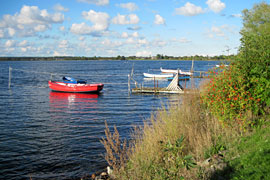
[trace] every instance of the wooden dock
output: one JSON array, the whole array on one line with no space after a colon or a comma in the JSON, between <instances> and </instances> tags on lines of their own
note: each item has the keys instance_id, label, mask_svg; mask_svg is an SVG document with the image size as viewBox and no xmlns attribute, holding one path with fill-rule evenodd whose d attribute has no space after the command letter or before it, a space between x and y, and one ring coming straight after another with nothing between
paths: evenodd
<instances>
[{"instance_id":1,"label":"wooden dock","mask_svg":"<svg viewBox=\"0 0 270 180\"><path fill-rule=\"evenodd\" d=\"M143 87L141 88L134 88L132 89L132 93L144 93L159 94L163 93L172 94L182 94L184 93L183 89L182 91L176 90L169 90L166 88L161 88L155 87L157 88L149 87Z\"/></svg>"},{"instance_id":2,"label":"wooden dock","mask_svg":"<svg viewBox=\"0 0 270 180\"><path fill-rule=\"evenodd\" d=\"M152 93L156 94L160 93L175 94L182 94L184 93L184 89L179 83L179 74L177 73L171 82L168 86L169 87L162 88L154 86L155 87L146 87L134 88L132 89L132 93ZM155 82L155 80L154 79L154 84L157 84Z\"/></svg>"}]
</instances>

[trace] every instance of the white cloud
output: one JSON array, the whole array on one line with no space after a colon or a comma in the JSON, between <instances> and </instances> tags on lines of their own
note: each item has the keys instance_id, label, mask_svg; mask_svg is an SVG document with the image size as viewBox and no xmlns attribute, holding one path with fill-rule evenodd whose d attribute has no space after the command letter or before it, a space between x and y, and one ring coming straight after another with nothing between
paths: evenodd
<instances>
[{"instance_id":1,"label":"white cloud","mask_svg":"<svg viewBox=\"0 0 270 180\"><path fill-rule=\"evenodd\" d=\"M138 24L140 19L139 18L136 14L124 15L122 15L118 14L117 16L112 19L112 23L117 24L123 25L132 24Z\"/></svg>"},{"instance_id":2,"label":"white cloud","mask_svg":"<svg viewBox=\"0 0 270 180\"><path fill-rule=\"evenodd\" d=\"M139 44L144 45L148 44L148 41L145 39L139 39L138 42Z\"/></svg>"},{"instance_id":3,"label":"white cloud","mask_svg":"<svg viewBox=\"0 0 270 180\"><path fill-rule=\"evenodd\" d=\"M75 34L90 34L94 35L103 31L107 30L107 29L109 25L109 16L107 13L101 12L96 12L92 10L91 10L87 12L86 11L82 12L82 15L85 19L90 21L93 25L91 26L88 25L84 22L80 24L75 24L77 23L72 24L70 31Z\"/></svg>"},{"instance_id":4,"label":"white cloud","mask_svg":"<svg viewBox=\"0 0 270 180\"><path fill-rule=\"evenodd\" d=\"M207 0L206 4L208 5L210 9L216 13L218 13L223 10L226 6L225 3L224 3L219 0Z\"/></svg>"},{"instance_id":5,"label":"white cloud","mask_svg":"<svg viewBox=\"0 0 270 180\"><path fill-rule=\"evenodd\" d=\"M27 45L27 40L22 40L24 41L21 41L18 45L21 47L23 47Z\"/></svg>"},{"instance_id":6,"label":"white cloud","mask_svg":"<svg viewBox=\"0 0 270 180\"><path fill-rule=\"evenodd\" d=\"M42 32L46 31L47 27L46 25L38 25L34 27L34 30L37 32Z\"/></svg>"},{"instance_id":7,"label":"white cloud","mask_svg":"<svg viewBox=\"0 0 270 180\"><path fill-rule=\"evenodd\" d=\"M105 39L100 43L103 49L114 49L122 45L122 42L118 41L113 41L107 38Z\"/></svg>"},{"instance_id":8,"label":"white cloud","mask_svg":"<svg viewBox=\"0 0 270 180\"><path fill-rule=\"evenodd\" d=\"M78 2L82 2L90 4L94 4L100 6L109 4L109 0L77 0Z\"/></svg>"},{"instance_id":9,"label":"white cloud","mask_svg":"<svg viewBox=\"0 0 270 180\"><path fill-rule=\"evenodd\" d=\"M23 47L21 49L22 52L27 52L27 48Z\"/></svg>"},{"instance_id":10,"label":"white cloud","mask_svg":"<svg viewBox=\"0 0 270 180\"><path fill-rule=\"evenodd\" d=\"M93 28L85 23L84 22L80 24L74 24L76 23L72 24L72 25L70 29L71 32L75 34L89 34L93 33Z\"/></svg>"},{"instance_id":11,"label":"white cloud","mask_svg":"<svg viewBox=\"0 0 270 180\"><path fill-rule=\"evenodd\" d=\"M109 15L107 13L101 12L96 12L92 10L91 10L87 12L86 11L82 12L82 16L87 20L88 20L93 23L93 30L96 31L102 31L107 29L109 24Z\"/></svg>"},{"instance_id":12,"label":"white cloud","mask_svg":"<svg viewBox=\"0 0 270 180\"><path fill-rule=\"evenodd\" d=\"M109 39L105 39L100 43L103 45L107 46L111 45L111 41Z\"/></svg>"},{"instance_id":13,"label":"white cloud","mask_svg":"<svg viewBox=\"0 0 270 180\"><path fill-rule=\"evenodd\" d=\"M121 35L122 38L130 38L128 37L133 38L131 37L138 38L139 37L139 33L137 32L131 33L133 34L128 34L127 32L123 32Z\"/></svg>"},{"instance_id":14,"label":"white cloud","mask_svg":"<svg viewBox=\"0 0 270 180\"><path fill-rule=\"evenodd\" d=\"M162 25L165 24L165 19L161 16L158 14L156 14L155 17L154 23L158 25Z\"/></svg>"},{"instance_id":15,"label":"white cloud","mask_svg":"<svg viewBox=\"0 0 270 180\"><path fill-rule=\"evenodd\" d=\"M123 38L128 38L129 36L127 32L123 32L121 36Z\"/></svg>"},{"instance_id":16,"label":"white cloud","mask_svg":"<svg viewBox=\"0 0 270 180\"><path fill-rule=\"evenodd\" d=\"M5 47L9 48L10 47L11 47L15 45L15 41L13 40L7 40L5 44Z\"/></svg>"},{"instance_id":17,"label":"white cloud","mask_svg":"<svg viewBox=\"0 0 270 180\"><path fill-rule=\"evenodd\" d=\"M3 28L5 35L14 36L14 35L21 36L32 36L36 34L37 32L46 31L49 27L50 29L52 24L61 23L64 21L64 15L60 13L49 14L46 9L41 10L36 6L23 6L20 11L21 12L17 13L13 16L8 14L3 16L3 17L0 21L0 28Z\"/></svg>"},{"instance_id":18,"label":"white cloud","mask_svg":"<svg viewBox=\"0 0 270 180\"><path fill-rule=\"evenodd\" d=\"M66 12L70 10L69 9L64 7L60 4L55 4L57 5L54 5L53 9L56 11L62 11Z\"/></svg>"},{"instance_id":19,"label":"white cloud","mask_svg":"<svg viewBox=\"0 0 270 180\"><path fill-rule=\"evenodd\" d=\"M61 48L67 48L68 46L68 41L67 40L63 40L61 41L60 41L58 45L60 49Z\"/></svg>"},{"instance_id":20,"label":"white cloud","mask_svg":"<svg viewBox=\"0 0 270 180\"><path fill-rule=\"evenodd\" d=\"M189 16L193 16L204 13L204 10L200 7L188 2L182 7L178 8L175 9L175 13L179 15Z\"/></svg>"},{"instance_id":21,"label":"white cloud","mask_svg":"<svg viewBox=\"0 0 270 180\"><path fill-rule=\"evenodd\" d=\"M130 3L132 2L128 3L123 3L119 5L120 7L126 9L130 11L134 11L138 9L138 6L134 3Z\"/></svg>"},{"instance_id":22,"label":"white cloud","mask_svg":"<svg viewBox=\"0 0 270 180\"><path fill-rule=\"evenodd\" d=\"M16 31L14 28L8 28L8 33L11 37L15 35Z\"/></svg>"},{"instance_id":23,"label":"white cloud","mask_svg":"<svg viewBox=\"0 0 270 180\"><path fill-rule=\"evenodd\" d=\"M18 24L30 25L31 24L45 24L58 23L62 23L64 19L64 15L60 13L50 14L44 9L45 10L41 10L36 6L23 6L20 12L20 14L14 14L16 15L12 17L15 19L16 19Z\"/></svg>"},{"instance_id":24,"label":"white cloud","mask_svg":"<svg viewBox=\"0 0 270 180\"><path fill-rule=\"evenodd\" d=\"M61 56L62 54L57 51L54 51L53 54L53 56Z\"/></svg>"},{"instance_id":25,"label":"white cloud","mask_svg":"<svg viewBox=\"0 0 270 180\"><path fill-rule=\"evenodd\" d=\"M228 37L228 33L229 33L233 34L237 32L238 31L234 28L236 27L231 26L224 24L226 25L216 26L212 26L208 31L206 34L209 38L220 37L224 37L222 38L228 39L229 35Z\"/></svg>"},{"instance_id":26,"label":"white cloud","mask_svg":"<svg viewBox=\"0 0 270 180\"><path fill-rule=\"evenodd\" d=\"M222 27L220 27L212 26L211 31L212 32L218 36L223 37L226 35L224 33Z\"/></svg>"},{"instance_id":27,"label":"white cloud","mask_svg":"<svg viewBox=\"0 0 270 180\"><path fill-rule=\"evenodd\" d=\"M136 53L136 56L139 57L147 57L152 55L152 52L148 51L144 50L146 51L141 51Z\"/></svg>"},{"instance_id":28,"label":"white cloud","mask_svg":"<svg viewBox=\"0 0 270 180\"><path fill-rule=\"evenodd\" d=\"M135 32L131 35L136 38L139 37L139 33L137 32Z\"/></svg>"},{"instance_id":29,"label":"white cloud","mask_svg":"<svg viewBox=\"0 0 270 180\"><path fill-rule=\"evenodd\" d=\"M136 41L132 38L128 38L126 41L127 44L134 44L135 42Z\"/></svg>"}]
</instances>

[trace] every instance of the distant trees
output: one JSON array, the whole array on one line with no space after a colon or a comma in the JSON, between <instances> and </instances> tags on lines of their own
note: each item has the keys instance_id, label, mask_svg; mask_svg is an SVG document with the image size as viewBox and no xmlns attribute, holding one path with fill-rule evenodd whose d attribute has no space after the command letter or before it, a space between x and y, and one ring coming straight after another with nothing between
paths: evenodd
<instances>
[{"instance_id":1,"label":"distant trees","mask_svg":"<svg viewBox=\"0 0 270 180\"><path fill-rule=\"evenodd\" d=\"M219 61L225 60L223 61L231 60L235 58L235 55L231 55L227 56L223 55L215 56L211 57L207 56L201 56L197 55L193 56L171 56L160 54L155 55L157 56L149 57L145 57L127 56L127 57L119 55L115 57L105 57L95 56L91 57L81 56L61 56L41 57L0 57L0 61L30 61L37 61L42 60L46 61L55 60L150 60L148 59L155 60L221 60Z\"/></svg>"},{"instance_id":2,"label":"distant trees","mask_svg":"<svg viewBox=\"0 0 270 180\"><path fill-rule=\"evenodd\" d=\"M126 59L125 56L121 56L119 55L115 58L118 60L125 60Z\"/></svg>"}]
</instances>

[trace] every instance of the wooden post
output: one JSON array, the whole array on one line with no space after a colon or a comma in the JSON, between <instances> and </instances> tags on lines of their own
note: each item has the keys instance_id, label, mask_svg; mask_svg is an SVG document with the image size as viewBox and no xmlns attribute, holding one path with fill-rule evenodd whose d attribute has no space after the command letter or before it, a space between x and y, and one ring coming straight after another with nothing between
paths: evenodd
<instances>
[{"instance_id":1,"label":"wooden post","mask_svg":"<svg viewBox=\"0 0 270 180\"><path fill-rule=\"evenodd\" d=\"M155 75L154 77L154 90L155 88Z\"/></svg>"},{"instance_id":2,"label":"wooden post","mask_svg":"<svg viewBox=\"0 0 270 180\"><path fill-rule=\"evenodd\" d=\"M9 67L9 77L8 88L10 89L11 84L11 80L12 76L11 78L12 74L12 69L13 68Z\"/></svg>"},{"instance_id":3,"label":"wooden post","mask_svg":"<svg viewBox=\"0 0 270 180\"><path fill-rule=\"evenodd\" d=\"M193 73L194 69L194 60L192 60L191 73Z\"/></svg>"},{"instance_id":4,"label":"wooden post","mask_svg":"<svg viewBox=\"0 0 270 180\"><path fill-rule=\"evenodd\" d=\"M128 92L130 95L130 74L128 74Z\"/></svg>"}]
</instances>

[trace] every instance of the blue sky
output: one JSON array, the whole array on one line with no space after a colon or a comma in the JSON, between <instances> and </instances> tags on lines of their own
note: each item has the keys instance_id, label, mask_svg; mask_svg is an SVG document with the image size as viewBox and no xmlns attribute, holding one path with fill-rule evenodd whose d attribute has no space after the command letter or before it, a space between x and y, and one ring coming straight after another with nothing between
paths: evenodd
<instances>
[{"instance_id":1,"label":"blue sky","mask_svg":"<svg viewBox=\"0 0 270 180\"><path fill-rule=\"evenodd\" d=\"M251 9L255 3L260 3L262 0L45 0L0 0L0 56L119 56L153 56L160 54L175 56L206 55L211 56L225 54L236 54L240 43L240 36L239 32L242 27L241 11L244 9Z\"/></svg>"}]
</instances>

